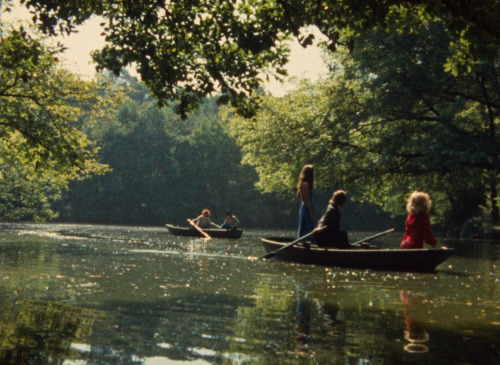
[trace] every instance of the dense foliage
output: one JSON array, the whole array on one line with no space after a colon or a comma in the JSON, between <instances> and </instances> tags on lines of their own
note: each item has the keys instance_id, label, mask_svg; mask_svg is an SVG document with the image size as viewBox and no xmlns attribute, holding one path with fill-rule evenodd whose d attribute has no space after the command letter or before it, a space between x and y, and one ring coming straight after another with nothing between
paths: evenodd
<instances>
[{"instance_id":1,"label":"dense foliage","mask_svg":"<svg viewBox=\"0 0 500 365\"><path fill-rule=\"evenodd\" d=\"M98 101L113 99L109 91L98 93L92 84L86 84L55 68L57 50L48 48L22 30L10 32L2 41L2 152L3 215L12 214L12 218L51 216L47 204L74 178L105 169L94 160L97 151L88 140L95 140L101 148L99 157L115 170L110 174L74 184L65 200L64 219L142 223L158 223L196 215L202 208L210 207L219 213L229 208L247 215L247 223L289 221L290 206L268 195L261 195L253 189L255 170L239 163L242 151L243 161L254 167L259 177L258 188L263 192L292 196L298 170L306 162L316 163L317 187L327 189L346 188L355 199L374 203L395 214L402 214L406 195L413 189L429 191L435 202L434 217L453 233L465 233L488 215L489 226L500 226L499 192L500 150L499 132L500 90L498 55L500 40L497 22L499 0L476 1L392 0L373 1L337 0L291 2L280 0L223 1L84 0L79 2L36 0L21 0L33 13L33 20L48 34L74 31L76 26L93 15L102 16L106 46L93 55L99 66L119 74L125 65L137 65L140 76L161 106L171 103L172 108L159 110L143 88L131 79L118 79L115 84L134 88L115 119ZM326 37L325 50L330 52L331 77L314 85L306 84L284 98L265 97L257 91L264 76L283 77L288 54L287 40L293 34L304 47L315 41L307 26L316 26ZM205 96L217 94L217 103L230 101L237 109L225 112L224 119L217 118L217 106ZM228 130L228 124L241 147L236 146ZM273 205L273 210L261 210L263 206Z\"/></svg>"},{"instance_id":2,"label":"dense foliage","mask_svg":"<svg viewBox=\"0 0 500 365\"><path fill-rule=\"evenodd\" d=\"M113 170L105 175L72 183L64 197L56 206L60 212L62 220L73 222L84 222L157 225L168 223L186 225L186 218L198 216L204 208L210 209L215 222L221 224L227 210L231 210L238 216L244 227L283 227L292 228L297 225L299 203L294 199L294 192L279 199L270 191L264 194L256 188L257 175L253 167L241 165L241 149L230 135L227 124L218 115L219 109L214 100L207 100L197 112L191 114L183 122L172 109L158 109L145 88L134 78L126 76L115 79L115 83L123 86L126 90L128 97L120 107L117 118L96 124L90 129L89 134L100 147L100 160ZM385 215L371 207L352 203L347 210L345 226L349 228L366 229L377 229L393 222ZM322 212L331 194L331 189L316 196L317 215ZM355 216L359 218L355 221L349 218Z\"/></svg>"},{"instance_id":3,"label":"dense foliage","mask_svg":"<svg viewBox=\"0 0 500 365\"><path fill-rule=\"evenodd\" d=\"M220 224L229 208L248 226L279 224L290 218L292 204L269 196L263 196L252 187L256 177L255 172L247 166L241 166L239 148L225 130L225 126L217 118L218 109L213 101L204 104L203 108L182 122L172 109L159 110L149 96L149 92L133 77L116 78L115 82L127 88L128 97L120 108L116 119L102 122L91 128L89 133L100 147L100 159L113 170L108 174L73 183L64 198L57 206L61 213L61 218L69 221L161 225L167 222L185 225L188 217L194 218L200 214L202 209L207 208L212 211L214 220ZM270 204L277 210L280 206L287 207L288 214L271 220L272 209L267 209ZM261 209L261 205L266 205L265 209Z\"/></svg>"},{"instance_id":4,"label":"dense foliage","mask_svg":"<svg viewBox=\"0 0 500 365\"><path fill-rule=\"evenodd\" d=\"M57 55L60 49L56 46L47 46L44 40L31 34L21 27L6 29L2 27L2 36L0 40L0 113L1 166L0 187L1 192L0 219L5 220L32 219L47 219L55 216L49 205L49 200L58 198L62 190L67 187L69 181L94 173L103 173L107 166L98 163L95 158L97 151L80 127L82 118L90 125L98 113L104 113L109 99L101 96L105 84L99 81L91 82L81 80L59 66Z\"/></svg>"},{"instance_id":5,"label":"dense foliage","mask_svg":"<svg viewBox=\"0 0 500 365\"><path fill-rule=\"evenodd\" d=\"M296 224L298 203L291 194L284 199L259 192L254 186L257 176L253 168L240 165L241 155L240 148L229 134L227 124L218 117L218 109L213 99L183 122L171 108L158 109L146 88L135 79L127 76L115 79L111 84L105 76L93 82L82 81L58 66L59 47L48 46L46 41L20 28L6 32L2 40L2 86L1 94L2 172L0 182L2 189L0 219L4 221L53 219L59 215L61 220L76 222L122 223L156 225L168 222L184 224L186 217L195 217L206 206L214 212L214 219L220 223L226 210L232 209L247 227L292 227ZM367 229L387 224L385 218L377 219L377 213L371 210L362 215L369 224L360 226L346 221L346 226ZM318 214L331 192L318 196ZM360 206L353 205L349 214L359 213ZM125 90L127 98L121 101L121 90ZM106 173L101 176L87 176Z\"/></svg>"},{"instance_id":6,"label":"dense foliage","mask_svg":"<svg viewBox=\"0 0 500 365\"><path fill-rule=\"evenodd\" d=\"M405 25L412 31L418 31L429 20L440 20L448 33L454 35L454 40L443 46L452 51L443 62L449 70L457 74L466 70L483 58L497 58L500 35L497 19L500 11L500 0L447 1L421 0L384 0L370 1L348 0L304 0L298 1L276 0L223 1L201 0L181 0L169 1L147 0L84 0L80 1L50 0L22 0L21 3L34 12L33 20L47 33L74 31L75 27L94 15L102 16L106 46L94 55L99 65L118 73L124 66L136 64L142 78L162 104L171 99L181 100L177 107L183 115L209 95L218 90L222 92L222 101L230 100L240 108L240 112L250 115L253 103L242 101L260 86L264 75L281 78L288 56L287 44L283 41L293 34L305 47L313 42L314 36L307 30L309 26L316 26L327 38L328 47L333 51L341 44L353 46L360 32L383 28L411 18L413 23Z\"/></svg>"},{"instance_id":7,"label":"dense foliage","mask_svg":"<svg viewBox=\"0 0 500 365\"><path fill-rule=\"evenodd\" d=\"M358 39L352 52L339 52L331 59L332 75L330 79L314 85L306 84L284 98L267 97L254 119L247 119L234 115L230 118L233 130L243 148L244 161L256 167L262 190L287 192L296 173L305 162L315 162L319 187L343 187L358 199L374 202L395 213L403 214L406 198L413 189L429 191L435 200L435 215L451 233L463 233L482 215L481 206L488 213L490 226L500 225L498 194L500 162L500 134L499 130L500 96L500 76L497 64L484 60L467 74L454 76L443 69L443 63L451 53L446 46L451 40L439 23L430 23L418 33L409 33L397 27L392 30L363 33Z\"/></svg>"}]
</instances>

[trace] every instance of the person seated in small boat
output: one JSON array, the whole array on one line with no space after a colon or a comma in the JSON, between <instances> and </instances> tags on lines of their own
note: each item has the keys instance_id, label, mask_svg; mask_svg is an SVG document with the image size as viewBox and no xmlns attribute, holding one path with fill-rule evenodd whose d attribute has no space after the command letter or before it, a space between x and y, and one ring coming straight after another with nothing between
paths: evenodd
<instances>
[{"instance_id":1,"label":"person seated in small boat","mask_svg":"<svg viewBox=\"0 0 500 365\"><path fill-rule=\"evenodd\" d=\"M329 247L347 249L356 248L350 244L348 239L347 232L340 230L340 224L341 214L340 209L345 205L347 196L345 191L341 190L336 190L331 198L325 212L318 222L318 226L313 230L316 243L321 247Z\"/></svg>"},{"instance_id":2,"label":"person seated in small boat","mask_svg":"<svg viewBox=\"0 0 500 365\"><path fill-rule=\"evenodd\" d=\"M211 226L218 228L219 228L216 224L212 222L210 217L211 213L209 209L203 209L202 214L192 221L200 228L205 229L211 228Z\"/></svg>"},{"instance_id":3,"label":"person seated in small boat","mask_svg":"<svg viewBox=\"0 0 500 365\"><path fill-rule=\"evenodd\" d=\"M424 192L414 191L408 199L406 208L409 214L406 220L405 235L400 245L401 249L422 249L424 241L433 247L437 247L437 241L432 232L429 213L432 203L429 195Z\"/></svg>"},{"instance_id":4,"label":"person seated in small boat","mask_svg":"<svg viewBox=\"0 0 500 365\"><path fill-rule=\"evenodd\" d=\"M228 230L232 229L236 229L236 228L240 223L240 222L236 216L230 211L227 211L226 213L226 217L224 221L221 226L222 229L228 229Z\"/></svg>"}]
</instances>

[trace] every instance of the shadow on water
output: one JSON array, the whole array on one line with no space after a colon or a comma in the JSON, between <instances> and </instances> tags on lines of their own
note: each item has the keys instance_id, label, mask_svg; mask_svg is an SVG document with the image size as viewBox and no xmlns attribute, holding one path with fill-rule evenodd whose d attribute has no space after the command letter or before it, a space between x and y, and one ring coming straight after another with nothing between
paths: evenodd
<instances>
[{"instance_id":1,"label":"shadow on water","mask_svg":"<svg viewBox=\"0 0 500 365\"><path fill-rule=\"evenodd\" d=\"M23 227L3 237L0 246L1 283L0 364L151 364L182 363L211 364L256 363L385 364L500 363L500 287L498 262L488 256L492 252L479 250L471 255L452 257L433 274L355 270L249 259L261 254L260 232L237 241L177 239L158 229L108 227L50 226ZM67 235L48 234L63 230ZM26 234L28 229L38 234Z\"/></svg>"},{"instance_id":2,"label":"shadow on water","mask_svg":"<svg viewBox=\"0 0 500 365\"><path fill-rule=\"evenodd\" d=\"M119 362L127 364L138 358L144 359L154 357L161 357L181 361L191 361L202 359L210 363L222 360L224 354L228 351L231 334L231 329L239 307L252 305L250 300L236 298L224 295L205 295L187 294L180 297L168 298L145 303L129 301L121 301L115 300L107 303L103 309L110 314L107 321L100 329L100 335L92 338L93 343L100 349L100 353L108 360L117 360L108 356L120 354Z\"/></svg>"},{"instance_id":3,"label":"shadow on water","mask_svg":"<svg viewBox=\"0 0 500 365\"><path fill-rule=\"evenodd\" d=\"M472 259L482 258L487 257L495 261L499 260L500 256L500 245L494 244L494 241L476 240L455 240L449 239L443 241L442 244L449 247L453 247L455 249L454 256Z\"/></svg>"},{"instance_id":4,"label":"shadow on water","mask_svg":"<svg viewBox=\"0 0 500 365\"><path fill-rule=\"evenodd\" d=\"M2 311L0 364L47 364L62 363L63 359L91 361L101 364L139 364L151 359L162 359L172 361L218 363L234 363L243 359L250 363L297 363L304 359L313 359L318 363L346 364L353 361L370 364L413 363L497 363L500 359L499 331L484 325L469 328L466 320L462 328L443 328L431 313L432 301L423 295L401 290L395 307L381 309L353 302L339 293L337 301L281 282L277 290L276 283L268 281L257 285L253 299L222 295L197 295L192 293L154 301L112 300L94 308L81 308L57 302L22 300L2 303Z\"/></svg>"},{"instance_id":5,"label":"shadow on water","mask_svg":"<svg viewBox=\"0 0 500 365\"><path fill-rule=\"evenodd\" d=\"M1 344L0 351L0 364L59 364L66 358L75 358L74 344L78 339L91 335L93 324L105 315L100 311L92 309L75 308L67 304L50 301L32 300L2 301L2 307L0 329Z\"/></svg>"}]
</instances>

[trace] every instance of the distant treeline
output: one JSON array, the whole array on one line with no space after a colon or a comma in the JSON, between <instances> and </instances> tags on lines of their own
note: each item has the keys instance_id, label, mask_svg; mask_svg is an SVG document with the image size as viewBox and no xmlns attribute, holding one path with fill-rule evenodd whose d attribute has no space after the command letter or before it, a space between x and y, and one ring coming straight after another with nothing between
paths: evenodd
<instances>
[{"instance_id":1,"label":"distant treeline","mask_svg":"<svg viewBox=\"0 0 500 365\"><path fill-rule=\"evenodd\" d=\"M241 164L241 149L229 134L227 126L218 117L219 107L210 99L186 120L181 120L171 108L158 109L148 92L135 78L125 76L115 80L117 85L125 85L127 97L120 107L117 118L100 122L87 126L87 133L100 147L100 162L108 164L112 171L102 175L95 175L81 181L73 181L61 200L54 203L54 208L59 214L59 221L113 224L162 225L166 223L186 225L186 218L196 217L205 208L210 209L215 222L221 223L227 210L233 211L245 227L270 228L292 228L297 225L299 202L294 198L295 186L290 186L290 197L280 197L270 194L262 194L254 186L258 178L253 167ZM345 207L343 224L346 229L361 230L374 230L405 223L401 219L392 220L387 213L371 205L351 202ZM316 215L320 215L324 210L335 186L329 191L320 191L315 196Z\"/></svg>"}]
</instances>

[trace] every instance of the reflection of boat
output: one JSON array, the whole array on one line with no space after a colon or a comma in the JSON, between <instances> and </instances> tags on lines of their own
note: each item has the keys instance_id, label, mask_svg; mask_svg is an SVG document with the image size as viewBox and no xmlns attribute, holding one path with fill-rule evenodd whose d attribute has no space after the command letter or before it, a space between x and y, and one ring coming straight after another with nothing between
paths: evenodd
<instances>
[{"instance_id":1,"label":"reflection of boat","mask_svg":"<svg viewBox=\"0 0 500 365\"><path fill-rule=\"evenodd\" d=\"M239 229L231 229L233 230L212 228L210 229L203 229L203 231L210 235L213 238L225 238L238 239L242 236L243 230ZM190 227L182 227L169 224L165 224L171 234L180 236L201 237L203 236L196 230Z\"/></svg>"},{"instance_id":2,"label":"reflection of boat","mask_svg":"<svg viewBox=\"0 0 500 365\"><path fill-rule=\"evenodd\" d=\"M308 297L308 293L297 288L297 292L296 319L294 330L295 334L294 341L296 345L295 352L298 355L306 355L309 351L310 347L311 327L312 303Z\"/></svg>"},{"instance_id":3,"label":"reflection of boat","mask_svg":"<svg viewBox=\"0 0 500 365\"><path fill-rule=\"evenodd\" d=\"M382 270L409 271L434 271L436 267L447 259L452 254L453 249L444 248L430 249L382 249L370 248L348 249L319 248L314 246L295 245L276 253L275 257L279 259L309 264L313 264L327 266L336 266L354 268L366 268ZM263 238L262 241L267 252L274 252L294 240L290 238Z\"/></svg>"}]
</instances>

